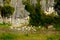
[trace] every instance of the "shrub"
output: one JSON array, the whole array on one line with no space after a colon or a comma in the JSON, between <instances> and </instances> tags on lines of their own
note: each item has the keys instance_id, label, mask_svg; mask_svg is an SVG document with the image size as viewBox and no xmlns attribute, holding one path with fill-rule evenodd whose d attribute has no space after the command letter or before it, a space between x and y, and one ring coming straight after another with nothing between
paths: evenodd
<instances>
[{"instance_id":1,"label":"shrub","mask_svg":"<svg viewBox=\"0 0 60 40\"><path fill-rule=\"evenodd\" d=\"M28 2L31 0L27 1L29 0L25 1L26 2L23 1L24 6L25 4L25 8L30 14L29 15L30 19L29 20L29 24L33 26L40 26L41 20L41 9L40 0L37 0L37 4L34 5L36 5L35 7L32 3Z\"/></svg>"},{"instance_id":2,"label":"shrub","mask_svg":"<svg viewBox=\"0 0 60 40\"><path fill-rule=\"evenodd\" d=\"M13 7L9 5L6 5L2 8L1 13L2 18L4 15L4 17L8 17L12 15L14 11L14 7Z\"/></svg>"}]
</instances>

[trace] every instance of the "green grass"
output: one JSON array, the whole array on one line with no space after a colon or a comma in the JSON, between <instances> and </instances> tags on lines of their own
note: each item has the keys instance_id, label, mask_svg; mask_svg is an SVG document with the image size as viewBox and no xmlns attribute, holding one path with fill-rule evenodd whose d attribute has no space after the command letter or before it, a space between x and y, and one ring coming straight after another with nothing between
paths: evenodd
<instances>
[{"instance_id":1,"label":"green grass","mask_svg":"<svg viewBox=\"0 0 60 40\"><path fill-rule=\"evenodd\" d=\"M2 31L5 31L5 32L2 32L0 31L0 40L60 40L60 34L43 34L43 33L40 34L39 33L37 34L36 32L35 34L29 34L28 33L27 34L25 33L25 34L20 34L19 32L18 33L15 32L16 33L8 31L6 32L5 30L3 30L3 28L5 29L5 28L7 28L12 25L11 24L0 24L0 28L2 28ZM37 30L39 32L39 29L37 28ZM6 29L7 30L7 29Z\"/></svg>"},{"instance_id":2,"label":"green grass","mask_svg":"<svg viewBox=\"0 0 60 40\"><path fill-rule=\"evenodd\" d=\"M4 23L0 23L0 28L8 28L8 27L12 25L8 23L2 24Z\"/></svg>"},{"instance_id":3,"label":"green grass","mask_svg":"<svg viewBox=\"0 0 60 40\"><path fill-rule=\"evenodd\" d=\"M10 33L3 33L1 34L0 35L0 40L13 40L15 37L15 35Z\"/></svg>"},{"instance_id":4,"label":"green grass","mask_svg":"<svg viewBox=\"0 0 60 40\"><path fill-rule=\"evenodd\" d=\"M49 35L45 34L20 34L8 33L0 33L0 40L60 40L60 34L53 34Z\"/></svg>"},{"instance_id":5,"label":"green grass","mask_svg":"<svg viewBox=\"0 0 60 40\"><path fill-rule=\"evenodd\" d=\"M60 40L60 35L49 35L51 36L47 36L47 40Z\"/></svg>"}]
</instances>

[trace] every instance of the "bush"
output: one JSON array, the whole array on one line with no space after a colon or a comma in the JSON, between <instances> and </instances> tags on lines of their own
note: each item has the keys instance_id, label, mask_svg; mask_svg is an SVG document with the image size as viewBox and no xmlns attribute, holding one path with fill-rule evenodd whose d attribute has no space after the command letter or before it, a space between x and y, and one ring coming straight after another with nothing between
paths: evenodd
<instances>
[{"instance_id":1,"label":"bush","mask_svg":"<svg viewBox=\"0 0 60 40\"><path fill-rule=\"evenodd\" d=\"M47 15L44 13L40 14L42 15L41 18L41 25L47 28L48 28L49 25L53 25L55 21L54 17L50 16L52 15Z\"/></svg>"},{"instance_id":2,"label":"bush","mask_svg":"<svg viewBox=\"0 0 60 40\"><path fill-rule=\"evenodd\" d=\"M2 7L1 14L2 17L9 17L13 14L14 10L14 7L13 7L9 5L4 5L6 6Z\"/></svg>"},{"instance_id":3,"label":"bush","mask_svg":"<svg viewBox=\"0 0 60 40\"><path fill-rule=\"evenodd\" d=\"M50 25L54 25L55 24L56 25L60 23L60 17L54 13L52 13L48 15L47 15L44 13L40 14L42 15L41 18L41 25L47 27Z\"/></svg>"},{"instance_id":4,"label":"bush","mask_svg":"<svg viewBox=\"0 0 60 40\"><path fill-rule=\"evenodd\" d=\"M25 8L30 14L29 15L30 19L29 20L29 24L33 26L40 26L41 18L41 9L40 0L37 0L37 3L35 5L37 6L34 6L31 2L30 4L29 0L25 1L26 2L23 1L24 6L25 4Z\"/></svg>"},{"instance_id":5,"label":"bush","mask_svg":"<svg viewBox=\"0 0 60 40\"><path fill-rule=\"evenodd\" d=\"M60 30L60 23L58 23L53 26L57 29L55 30Z\"/></svg>"},{"instance_id":6,"label":"bush","mask_svg":"<svg viewBox=\"0 0 60 40\"><path fill-rule=\"evenodd\" d=\"M23 1L24 6L25 4L25 9L30 13L29 16L30 17L29 21L29 25L36 26L37 27L41 25L46 26L47 29L48 25L53 25L59 23L60 23L60 17L59 19L58 14L57 16L55 12L54 12L48 15L45 14L44 11L42 11L40 3L40 0L37 0L37 4L36 2L35 7L31 2L30 4L29 0L25 1Z\"/></svg>"}]
</instances>

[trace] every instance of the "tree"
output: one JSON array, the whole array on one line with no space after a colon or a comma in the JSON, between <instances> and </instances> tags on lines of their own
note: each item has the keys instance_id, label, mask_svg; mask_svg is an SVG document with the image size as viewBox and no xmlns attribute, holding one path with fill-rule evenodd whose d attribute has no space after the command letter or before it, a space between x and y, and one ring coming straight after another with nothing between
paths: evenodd
<instances>
[{"instance_id":1,"label":"tree","mask_svg":"<svg viewBox=\"0 0 60 40\"><path fill-rule=\"evenodd\" d=\"M31 0L28 0L22 3L25 5L25 9L30 13L29 18L30 16L29 24L33 26L40 26L41 22L41 9L40 0L37 0L36 6L35 6L29 2Z\"/></svg>"}]
</instances>

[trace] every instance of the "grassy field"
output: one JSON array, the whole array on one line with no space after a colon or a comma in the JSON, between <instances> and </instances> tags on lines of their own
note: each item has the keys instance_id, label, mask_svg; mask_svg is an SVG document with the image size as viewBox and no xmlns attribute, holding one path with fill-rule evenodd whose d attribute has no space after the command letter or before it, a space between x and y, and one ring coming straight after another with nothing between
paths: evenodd
<instances>
[{"instance_id":1,"label":"grassy field","mask_svg":"<svg viewBox=\"0 0 60 40\"><path fill-rule=\"evenodd\" d=\"M0 32L0 40L60 40L60 35L58 34L59 35L55 34L50 35L44 34L19 34L7 33L3 33L1 34Z\"/></svg>"},{"instance_id":2,"label":"grassy field","mask_svg":"<svg viewBox=\"0 0 60 40\"><path fill-rule=\"evenodd\" d=\"M24 33L24 34L18 32L13 32L13 31L12 32L9 30L4 28L9 28L10 25L9 24L7 25L7 24L0 24L0 40L60 40L60 34L58 34L56 33L54 34L50 32L50 33L45 33L45 34L42 32L42 33ZM51 33L51 34L50 33Z\"/></svg>"},{"instance_id":3,"label":"grassy field","mask_svg":"<svg viewBox=\"0 0 60 40\"><path fill-rule=\"evenodd\" d=\"M0 28L10 28L8 27L12 25L8 23L2 24L4 23L0 23Z\"/></svg>"}]
</instances>

